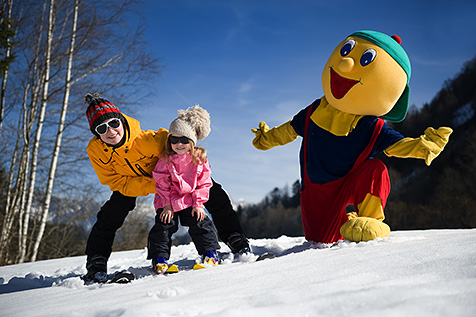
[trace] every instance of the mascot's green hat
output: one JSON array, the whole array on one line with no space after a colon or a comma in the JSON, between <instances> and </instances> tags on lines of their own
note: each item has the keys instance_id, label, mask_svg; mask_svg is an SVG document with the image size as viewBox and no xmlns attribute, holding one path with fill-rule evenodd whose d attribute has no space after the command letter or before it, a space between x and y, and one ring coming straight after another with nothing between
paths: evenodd
<instances>
[{"instance_id":1,"label":"mascot's green hat","mask_svg":"<svg viewBox=\"0 0 476 317\"><path fill-rule=\"evenodd\" d=\"M401 38L395 35L391 36L375 31L363 30L365 31L358 31L351 34L350 36L358 37L373 43L383 49L400 65L407 75L407 83L404 91L390 112L380 117L386 120L393 122L400 122L404 120L407 114L409 98L409 82L411 75L411 66L410 61L405 51L400 44L401 44Z\"/></svg>"}]
</instances>

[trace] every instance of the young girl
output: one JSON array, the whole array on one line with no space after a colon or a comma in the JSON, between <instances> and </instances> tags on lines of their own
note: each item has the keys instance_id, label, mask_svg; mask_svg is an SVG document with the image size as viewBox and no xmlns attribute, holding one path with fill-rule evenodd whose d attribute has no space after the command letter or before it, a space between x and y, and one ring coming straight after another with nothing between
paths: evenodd
<instances>
[{"instance_id":1,"label":"young girl","mask_svg":"<svg viewBox=\"0 0 476 317\"><path fill-rule=\"evenodd\" d=\"M207 264L218 265L216 251L219 247L216 230L212 222L205 212L204 203L208 200L210 188L212 184L210 167L207 160L205 150L196 146L196 142L206 137L210 131L210 116L206 110L197 105L186 110L180 110L177 118L171 123L164 151L152 173L153 177L156 182L156 193L154 201L154 205L157 212L154 225L149 233L148 246L148 259L152 259L153 270L158 274L163 273L169 269L167 262L170 256L172 234L178 230L178 219L183 226L188 226L190 235L198 252L202 257L202 262Z\"/></svg>"}]
</instances>

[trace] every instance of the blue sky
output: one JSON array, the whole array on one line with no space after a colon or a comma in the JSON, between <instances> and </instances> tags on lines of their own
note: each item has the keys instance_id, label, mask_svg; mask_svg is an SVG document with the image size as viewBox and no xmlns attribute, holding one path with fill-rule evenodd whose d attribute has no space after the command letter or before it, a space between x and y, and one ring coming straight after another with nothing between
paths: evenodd
<instances>
[{"instance_id":1,"label":"blue sky","mask_svg":"<svg viewBox=\"0 0 476 317\"><path fill-rule=\"evenodd\" d=\"M412 70L410 103L420 107L431 99L444 83L458 73L465 62L476 55L476 1L322 1L300 0L291 1L249 0L242 1L208 0L146 0L141 10L144 15L143 25L150 54L158 59L163 68L161 75L146 88L151 95L134 113L144 129L167 128L179 110L198 103L210 112L212 119L212 131L209 137L198 143L207 149L214 179L223 185L233 199L256 203L275 187L291 186L299 177L298 153L301 138L288 145L263 152L251 146L254 135L249 131L264 120L272 127L290 120L297 112L323 95L320 79L323 67L334 48L353 31L368 29L399 35L412 63Z\"/></svg>"}]
</instances>

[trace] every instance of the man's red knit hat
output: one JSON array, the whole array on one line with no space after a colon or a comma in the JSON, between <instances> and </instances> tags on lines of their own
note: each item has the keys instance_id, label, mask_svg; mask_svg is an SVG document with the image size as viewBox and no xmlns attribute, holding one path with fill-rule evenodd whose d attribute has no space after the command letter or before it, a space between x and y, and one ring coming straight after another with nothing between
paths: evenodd
<instances>
[{"instance_id":1,"label":"man's red knit hat","mask_svg":"<svg viewBox=\"0 0 476 317\"><path fill-rule=\"evenodd\" d=\"M101 98L99 94L97 92L93 93L89 93L85 95L85 102L88 106L86 113L87 118L89 123L90 129L93 134L97 135L95 130L97 126L103 122L108 119L115 118L121 119L121 121L124 119L122 114L116 106L105 99Z\"/></svg>"}]
</instances>

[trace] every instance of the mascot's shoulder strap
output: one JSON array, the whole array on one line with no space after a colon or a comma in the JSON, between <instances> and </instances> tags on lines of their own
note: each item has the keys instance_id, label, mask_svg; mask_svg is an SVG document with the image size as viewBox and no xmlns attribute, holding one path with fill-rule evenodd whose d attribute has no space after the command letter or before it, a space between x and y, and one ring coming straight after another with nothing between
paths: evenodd
<instances>
[{"instance_id":1,"label":"mascot's shoulder strap","mask_svg":"<svg viewBox=\"0 0 476 317\"><path fill-rule=\"evenodd\" d=\"M364 161L367 160L370 155L379 135L385 122L385 120L378 118L374 127L374 130L371 139L369 143L362 153L361 153L356 162L354 165L354 168Z\"/></svg>"}]
</instances>

